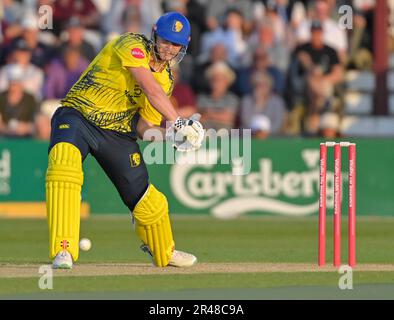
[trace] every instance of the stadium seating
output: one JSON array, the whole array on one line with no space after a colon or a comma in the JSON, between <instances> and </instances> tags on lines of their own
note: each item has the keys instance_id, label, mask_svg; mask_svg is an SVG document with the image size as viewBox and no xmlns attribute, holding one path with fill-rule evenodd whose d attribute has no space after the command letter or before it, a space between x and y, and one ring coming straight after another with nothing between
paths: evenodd
<instances>
[{"instance_id":1,"label":"stadium seating","mask_svg":"<svg viewBox=\"0 0 394 320\"><path fill-rule=\"evenodd\" d=\"M366 137L394 137L394 71L389 72L387 81L390 94L389 103L389 116L373 116L373 102L376 83L373 71L359 71L351 70L346 73L345 78L345 86L346 90L344 96L344 115L341 122L340 131L343 136Z\"/></svg>"},{"instance_id":2,"label":"stadium seating","mask_svg":"<svg viewBox=\"0 0 394 320\"><path fill-rule=\"evenodd\" d=\"M344 116L341 122L341 126L340 131L343 136L362 137L394 137L394 117L380 116L352 116Z\"/></svg>"}]
</instances>

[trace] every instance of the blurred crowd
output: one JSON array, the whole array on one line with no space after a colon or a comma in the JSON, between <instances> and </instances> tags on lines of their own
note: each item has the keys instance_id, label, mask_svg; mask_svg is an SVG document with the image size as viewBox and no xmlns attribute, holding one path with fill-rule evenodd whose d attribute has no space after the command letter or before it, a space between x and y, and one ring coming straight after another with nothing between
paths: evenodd
<instances>
[{"instance_id":1,"label":"blurred crowd","mask_svg":"<svg viewBox=\"0 0 394 320\"><path fill-rule=\"evenodd\" d=\"M187 55L180 65L175 65L173 71L176 84L171 100L182 116L187 117L196 112L201 113L204 126L212 129L250 128L255 137L263 139L273 136L323 136L331 139L340 135L339 124L343 111L343 92L344 74L348 69L371 70L373 61L373 25L375 0L137 0L1 0L0 8L0 136L32 137L47 140L50 133L50 119L59 102L107 41L125 32L143 33L150 39L152 25L162 13L169 11L178 11L188 17L193 32ZM339 8L346 5L351 6L353 15L349 20ZM52 7L53 21L45 20L46 6Z\"/></svg>"}]
</instances>

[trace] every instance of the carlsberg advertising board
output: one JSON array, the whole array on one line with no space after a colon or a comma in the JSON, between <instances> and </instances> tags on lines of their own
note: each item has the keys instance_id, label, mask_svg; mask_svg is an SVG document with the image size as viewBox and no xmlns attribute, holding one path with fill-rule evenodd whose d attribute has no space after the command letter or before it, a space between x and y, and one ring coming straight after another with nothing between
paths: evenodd
<instances>
[{"instance_id":1,"label":"carlsberg advertising board","mask_svg":"<svg viewBox=\"0 0 394 320\"><path fill-rule=\"evenodd\" d=\"M197 153L171 161L167 149L160 151L160 144L141 143L142 156L147 164L151 182L167 196L171 213L186 214L208 214L222 218L230 218L245 215L278 215L295 217L317 215L319 192L319 139L270 139L262 141L252 140L249 144L241 143L235 153L220 145L202 150ZM357 215L394 215L394 147L394 139L358 139L350 141L357 143L357 170L356 174L357 200ZM45 201L45 175L47 163L47 143L30 140L4 140L0 141L0 202ZM83 166L85 178L82 195L82 200L89 203L92 214L109 213L129 213L116 191L93 157L88 156ZM327 203L328 213L332 215L333 199L333 149L328 151L327 166ZM348 164L347 149L342 147L342 175L343 179L342 212L347 215L347 184ZM248 151L250 156L247 160Z\"/></svg>"},{"instance_id":2,"label":"carlsberg advertising board","mask_svg":"<svg viewBox=\"0 0 394 320\"><path fill-rule=\"evenodd\" d=\"M205 163L175 164L168 166L149 166L151 181L157 185L168 197L172 212L189 214L194 213L208 213L220 218L228 218L248 214L265 214L291 216L305 216L317 214L318 210L319 186L319 140L291 139L273 139L264 141L253 140L251 144L251 171L245 175L234 175L234 164L220 164L220 151L210 150L211 158L217 159L218 164ZM357 214L374 215L394 215L394 193L391 188L394 178L394 169L390 168L394 161L393 140L357 140L357 169L356 176L357 198ZM333 150L329 150L327 162L327 211L332 214L333 202ZM343 214L347 214L347 190L348 158L347 149L342 148Z\"/></svg>"}]
</instances>

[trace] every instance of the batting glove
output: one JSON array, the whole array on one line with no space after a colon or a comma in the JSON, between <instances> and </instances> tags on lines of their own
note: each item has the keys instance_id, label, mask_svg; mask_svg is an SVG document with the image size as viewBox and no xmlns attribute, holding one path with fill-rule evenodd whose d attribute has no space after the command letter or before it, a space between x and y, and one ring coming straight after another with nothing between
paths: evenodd
<instances>
[{"instance_id":1,"label":"batting glove","mask_svg":"<svg viewBox=\"0 0 394 320\"><path fill-rule=\"evenodd\" d=\"M192 115L189 119L185 119L178 117L172 126L169 127L166 133L166 140L172 144L176 150L183 152L194 151L200 148L205 135L205 133L202 125L199 121L202 115L195 113L197 114Z\"/></svg>"}]
</instances>

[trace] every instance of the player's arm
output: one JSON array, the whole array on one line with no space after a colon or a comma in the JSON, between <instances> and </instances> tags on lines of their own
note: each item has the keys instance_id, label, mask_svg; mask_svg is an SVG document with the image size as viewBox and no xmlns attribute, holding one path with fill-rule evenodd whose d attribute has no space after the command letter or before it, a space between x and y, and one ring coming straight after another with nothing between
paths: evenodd
<instances>
[{"instance_id":1,"label":"player's arm","mask_svg":"<svg viewBox=\"0 0 394 320\"><path fill-rule=\"evenodd\" d=\"M143 91L149 102L142 113L140 111L141 119L137 125L137 131L139 135L143 140L152 141L163 141L165 136L167 141L171 141L177 150L188 151L198 149L201 145L204 135L204 131L198 119L184 119L180 117L169 99L150 71L143 67L128 67L134 78ZM161 123L154 114L159 113L173 123L167 130L161 129L157 126ZM185 146L184 142L185 137L188 142ZM147 118L147 111L152 116ZM150 105L150 111L148 105Z\"/></svg>"},{"instance_id":2,"label":"player's arm","mask_svg":"<svg viewBox=\"0 0 394 320\"><path fill-rule=\"evenodd\" d=\"M148 100L154 108L164 116L167 120L171 121L175 121L179 116L178 112L177 112L166 94L162 88L156 80L152 74L150 70L142 67L128 67L134 78L142 89Z\"/></svg>"}]
</instances>

